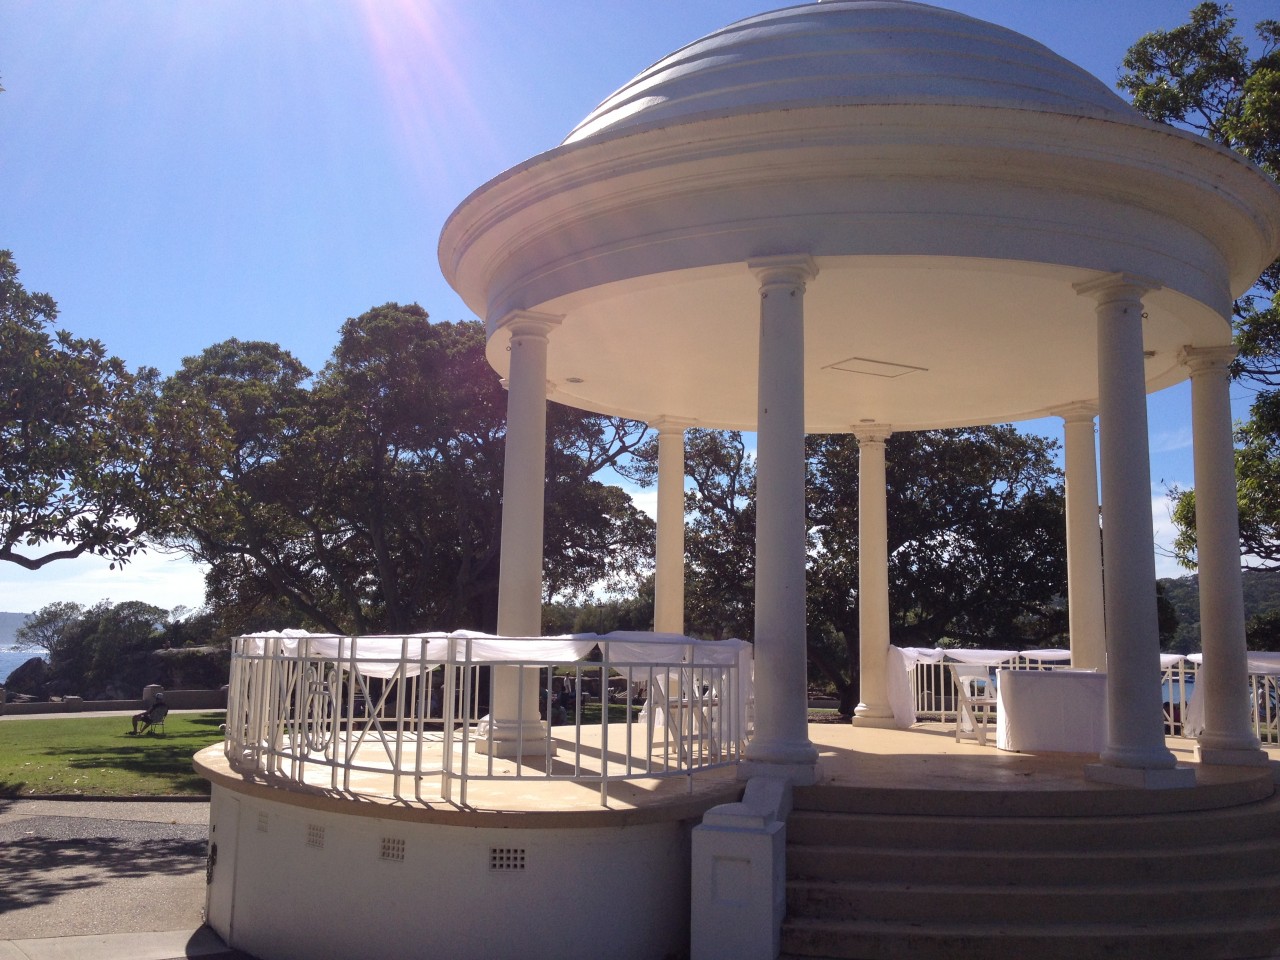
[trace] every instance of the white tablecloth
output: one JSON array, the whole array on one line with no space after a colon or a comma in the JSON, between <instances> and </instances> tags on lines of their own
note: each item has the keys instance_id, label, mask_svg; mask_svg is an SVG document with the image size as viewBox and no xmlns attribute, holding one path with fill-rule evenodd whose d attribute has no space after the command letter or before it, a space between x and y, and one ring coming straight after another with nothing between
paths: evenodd
<instances>
[{"instance_id":1,"label":"white tablecloth","mask_svg":"<svg viewBox=\"0 0 1280 960\"><path fill-rule=\"evenodd\" d=\"M1106 726L1106 674L1068 670L999 670L997 676L997 747L1004 750L1034 752L1068 752L1098 754L1104 746Z\"/></svg>"}]
</instances>

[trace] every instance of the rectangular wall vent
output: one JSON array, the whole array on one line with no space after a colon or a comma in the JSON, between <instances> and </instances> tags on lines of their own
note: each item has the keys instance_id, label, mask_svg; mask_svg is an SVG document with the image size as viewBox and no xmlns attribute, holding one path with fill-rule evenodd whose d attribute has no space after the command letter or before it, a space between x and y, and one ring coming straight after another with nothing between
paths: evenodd
<instances>
[{"instance_id":1,"label":"rectangular wall vent","mask_svg":"<svg viewBox=\"0 0 1280 960\"><path fill-rule=\"evenodd\" d=\"M401 838L381 837L380 859L388 861L399 862L403 862L405 858L405 840Z\"/></svg>"},{"instance_id":2,"label":"rectangular wall vent","mask_svg":"<svg viewBox=\"0 0 1280 960\"><path fill-rule=\"evenodd\" d=\"M509 872L524 871L526 867L526 850L522 848L505 848L495 847L490 849L489 868L491 872Z\"/></svg>"},{"instance_id":3,"label":"rectangular wall vent","mask_svg":"<svg viewBox=\"0 0 1280 960\"><path fill-rule=\"evenodd\" d=\"M308 824L306 832L306 842L307 846L318 848L323 848L325 841L325 826L313 824Z\"/></svg>"},{"instance_id":4,"label":"rectangular wall vent","mask_svg":"<svg viewBox=\"0 0 1280 960\"><path fill-rule=\"evenodd\" d=\"M269 815L265 812L259 812L257 819L257 830L264 833L268 832L269 826Z\"/></svg>"}]
</instances>

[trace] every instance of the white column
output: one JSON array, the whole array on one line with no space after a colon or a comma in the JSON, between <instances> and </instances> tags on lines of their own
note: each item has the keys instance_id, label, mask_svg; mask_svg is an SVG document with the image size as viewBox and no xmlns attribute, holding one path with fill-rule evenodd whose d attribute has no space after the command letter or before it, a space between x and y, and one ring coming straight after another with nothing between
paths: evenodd
<instances>
[{"instance_id":1,"label":"white column","mask_svg":"<svg viewBox=\"0 0 1280 960\"><path fill-rule=\"evenodd\" d=\"M508 404L505 452L497 630L502 636L537 636L541 634L544 498L546 451L546 383L548 335L562 318L518 310L504 318L501 325L510 331L510 365L507 380ZM495 756L511 756L521 751L541 750L546 728L539 716L538 669L504 668L493 670L490 711ZM476 745L481 752L489 752L487 740Z\"/></svg>"},{"instance_id":2,"label":"white column","mask_svg":"<svg viewBox=\"0 0 1280 960\"><path fill-rule=\"evenodd\" d=\"M807 719L805 445L804 396L804 297L806 281L817 275L816 264L807 256L769 257L747 264L758 279L761 302L758 373L756 582L755 589L755 734L747 749L743 776L765 774L784 777L795 783L812 783L816 778L817 751L808 738Z\"/></svg>"},{"instance_id":3,"label":"white column","mask_svg":"<svg viewBox=\"0 0 1280 960\"><path fill-rule=\"evenodd\" d=\"M684 432L689 423L663 417L652 424L658 431L658 485L655 586L654 627L655 632L684 634Z\"/></svg>"},{"instance_id":4,"label":"white column","mask_svg":"<svg viewBox=\"0 0 1280 960\"><path fill-rule=\"evenodd\" d=\"M892 709L889 704L886 672L889 643L889 605L886 466L885 443L891 432L887 426L878 425L854 430L859 452L859 493L858 497L859 545L859 654L860 702L855 709L853 725L887 728L895 727Z\"/></svg>"},{"instance_id":5,"label":"white column","mask_svg":"<svg viewBox=\"0 0 1280 960\"><path fill-rule=\"evenodd\" d=\"M1107 661L1107 736L1100 763L1085 768L1088 779L1146 787L1194 786L1195 774L1189 767L1179 767L1164 741L1151 501L1150 471L1143 346L1143 295L1156 285L1119 273L1075 288L1096 300L1101 478Z\"/></svg>"},{"instance_id":6,"label":"white column","mask_svg":"<svg viewBox=\"0 0 1280 960\"><path fill-rule=\"evenodd\" d=\"M1078 403L1056 412L1064 420L1064 442L1066 485L1066 530L1069 628L1072 665L1078 668L1106 671L1106 659L1101 532L1099 525L1098 482L1094 419L1097 411L1093 404Z\"/></svg>"},{"instance_id":7,"label":"white column","mask_svg":"<svg viewBox=\"0 0 1280 960\"><path fill-rule=\"evenodd\" d=\"M1252 728L1250 705L1246 697L1248 672L1239 545L1239 522L1229 389L1229 367L1236 354L1235 346L1184 348L1180 357L1191 373L1194 453L1194 488L1203 663L1198 679L1204 700L1204 731L1198 739L1198 758L1202 763L1219 764L1265 765L1269 761Z\"/></svg>"}]
</instances>

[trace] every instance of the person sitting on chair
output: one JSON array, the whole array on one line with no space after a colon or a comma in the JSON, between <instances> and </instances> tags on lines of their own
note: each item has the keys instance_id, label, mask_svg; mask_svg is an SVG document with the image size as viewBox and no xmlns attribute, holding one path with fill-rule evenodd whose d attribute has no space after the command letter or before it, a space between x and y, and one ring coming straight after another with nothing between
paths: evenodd
<instances>
[{"instance_id":1,"label":"person sitting on chair","mask_svg":"<svg viewBox=\"0 0 1280 960\"><path fill-rule=\"evenodd\" d=\"M146 733L147 729L163 721L169 709L162 693L157 693L153 704L146 710L132 717L132 729L129 735L138 735L140 723L142 726L142 732Z\"/></svg>"}]
</instances>

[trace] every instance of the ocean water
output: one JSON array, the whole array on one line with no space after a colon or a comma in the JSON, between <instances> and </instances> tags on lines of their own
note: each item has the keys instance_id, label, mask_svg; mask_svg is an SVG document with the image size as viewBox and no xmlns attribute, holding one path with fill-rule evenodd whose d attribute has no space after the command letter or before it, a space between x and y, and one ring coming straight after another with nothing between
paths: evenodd
<instances>
[{"instance_id":1,"label":"ocean water","mask_svg":"<svg viewBox=\"0 0 1280 960\"><path fill-rule=\"evenodd\" d=\"M2 647L0 651L0 686L3 686L10 673L32 657L44 655L44 650L29 650L17 651L9 647Z\"/></svg>"}]
</instances>

